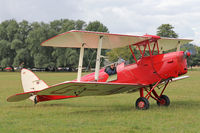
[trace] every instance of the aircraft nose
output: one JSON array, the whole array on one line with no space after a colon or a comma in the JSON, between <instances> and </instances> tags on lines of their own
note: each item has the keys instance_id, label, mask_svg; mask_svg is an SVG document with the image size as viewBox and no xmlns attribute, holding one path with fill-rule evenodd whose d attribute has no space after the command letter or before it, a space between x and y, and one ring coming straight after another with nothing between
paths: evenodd
<instances>
[{"instance_id":1,"label":"aircraft nose","mask_svg":"<svg viewBox=\"0 0 200 133\"><path fill-rule=\"evenodd\" d=\"M185 52L184 53L185 57L190 57L191 55L191 53L187 51Z\"/></svg>"}]
</instances>

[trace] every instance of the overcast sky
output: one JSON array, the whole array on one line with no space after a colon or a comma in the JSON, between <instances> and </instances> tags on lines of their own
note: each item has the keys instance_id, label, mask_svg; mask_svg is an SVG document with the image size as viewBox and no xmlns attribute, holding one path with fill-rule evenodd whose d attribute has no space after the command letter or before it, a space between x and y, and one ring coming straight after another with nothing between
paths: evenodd
<instances>
[{"instance_id":1,"label":"overcast sky","mask_svg":"<svg viewBox=\"0 0 200 133\"><path fill-rule=\"evenodd\" d=\"M48 22L52 21L56 19L73 19L75 20L80 19L86 21L86 22L98 20L108 27L110 33L117 33L138 35L151 34L156 34L156 29L162 24L166 24L168 23L175 27L174 31L179 34L179 38L187 38L194 39L194 43L200 46L200 0L0 0L0 22L10 19L15 19L18 21L27 20L30 22L36 21L41 22Z\"/></svg>"}]
</instances>

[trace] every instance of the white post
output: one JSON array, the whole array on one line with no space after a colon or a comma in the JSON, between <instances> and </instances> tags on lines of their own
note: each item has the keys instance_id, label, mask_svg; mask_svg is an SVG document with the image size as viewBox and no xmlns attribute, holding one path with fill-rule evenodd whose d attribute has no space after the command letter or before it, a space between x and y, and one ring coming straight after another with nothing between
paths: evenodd
<instances>
[{"instance_id":1,"label":"white post","mask_svg":"<svg viewBox=\"0 0 200 133\"><path fill-rule=\"evenodd\" d=\"M83 43L80 49L79 61L78 70L77 81L80 82L82 70L83 57L84 53L84 43Z\"/></svg>"},{"instance_id":2,"label":"white post","mask_svg":"<svg viewBox=\"0 0 200 133\"><path fill-rule=\"evenodd\" d=\"M95 74L95 80L98 81L99 72L100 66L100 58L101 54L102 42L103 36L100 36L99 41L97 52L96 61Z\"/></svg>"}]
</instances>

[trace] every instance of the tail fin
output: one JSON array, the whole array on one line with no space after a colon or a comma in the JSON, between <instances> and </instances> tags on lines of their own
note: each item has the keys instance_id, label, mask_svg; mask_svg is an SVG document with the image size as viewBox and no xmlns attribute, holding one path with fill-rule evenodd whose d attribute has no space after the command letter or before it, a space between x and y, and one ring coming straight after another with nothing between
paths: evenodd
<instances>
[{"instance_id":1,"label":"tail fin","mask_svg":"<svg viewBox=\"0 0 200 133\"><path fill-rule=\"evenodd\" d=\"M21 72L21 78L22 84L24 91L24 92L37 91L47 88L48 86L44 81L39 79L33 72L27 69L22 69ZM35 97L36 96L32 96L28 99L32 99L30 100L34 101Z\"/></svg>"}]
</instances>

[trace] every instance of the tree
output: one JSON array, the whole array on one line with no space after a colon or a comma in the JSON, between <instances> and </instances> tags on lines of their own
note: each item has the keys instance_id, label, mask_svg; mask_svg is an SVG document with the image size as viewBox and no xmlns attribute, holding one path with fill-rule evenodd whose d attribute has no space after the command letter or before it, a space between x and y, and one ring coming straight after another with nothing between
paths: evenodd
<instances>
[{"instance_id":1,"label":"tree","mask_svg":"<svg viewBox=\"0 0 200 133\"><path fill-rule=\"evenodd\" d=\"M77 20L75 23L75 29L77 30L81 30L86 29L84 28L88 25L83 21L81 20Z\"/></svg>"},{"instance_id":2,"label":"tree","mask_svg":"<svg viewBox=\"0 0 200 133\"><path fill-rule=\"evenodd\" d=\"M72 30L75 30L76 25L74 20L65 19L60 21L62 22L62 27L61 31L62 33L65 32Z\"/></svg>"},{"instance_id":3,"label":"tree","mask_svg":"<svg viewBox=\"0 0 200 133\"><path fill-rule=\"evenodd\" d=\"M11 20L10 19L9 24L7 27L7 33L8 41L10 41L11 42L14 38L15 40L15 35L17 34L19 26L17 22L15 21L17 20Z\"/></svg>"},{"instance_id":4,"label":"tree","mask_svg":"<svg viewBox=\"0 0 200 133\"><path fill-rule=\"evenodd\" d=\"M25 67L29 67L33 66L33 60L30 55L30 50L29 52L28 48L23 48L25 49L20 49L18 50L16 55L14 59L14 61L12 65L12 66L19 67L17 66Z\"/></svg>"},{"instance_id":5,"label":"tree","mask_svg":"<svg viewBox=\"0 0 200 133\"><path fill-rule=\"evenodd\" d=\"M174 27L172 25L168 24L163 24L157 28L157 35L162 37L177 38L178 36L178 34L173 31Z\"/></svg>"},{"instance_id":6,"label":"tree","mask_svg":"<svg viewBox=\"0 0 200 133\"><path fill-rule=\"evenodd\" d=\"M52 30L56 33L54 34L58 34L61 33L62 25L62 24L61 20L55 20L51 22L50 23L51 30Z\"/></svg>"},{"instance_id":7,"label":"tree","mask_svg":"<svg viewBox=\"0 0 200 133\"><path fill-rule=\"evenodd\" d=\"M11 43L11 49L15 50L16 51L22 49L20 48L24 48L24 45L22 41L18 39L14 39Z\"/></svg>"},{"instance_id":8,"label":"tree","mask_svg":"<svg viewBox=\"0 0 200 133\"><path fill-rule=\"evenodd\" d=\"M4 67L11 66L13 61L14 56L14 52L15 51L11 50L10 46L12 46L9 44L11 43L5 40L1 40L0 43L0 63L1 67Z\"/></svg>"},{"instance_id":9,"label":"tree","mask_svg":"<svg viewBox=\"0 0 200 133\"><path fill-rule=\"evenodd\" d=\"M85 30L89 31L93 31L104 32L109 32L107 27L102 24L102 23L98 21L93 21L95 22L89 22L89 23Z\"/></svg>"},{"instance_id":10,"label":"tree","mask_svg":"<svg viewBox=\"0 0 200 133\"><path fill-rule=\"evenodd\" d=\"M29 68L36 67L40 68L43 67L77 67L78 63L79 55L79 49L65 48L41 47L41 43L46 40L52 37L61 33L66 32L70 30L89 30L103 32L108 32L108 28L98 21L91 22L87 25L84 21L80 20L74 21L76 20L65 19L55 20L49 23L37 22L29 23L28 21L24 20L18 23L18 22L12 19L13 20L7 20L0 23L0 63L1 67L12 66L10 65L17 67L22 65L22 63L24 67L31 67ZM84 63L85 67L89 61L88 57L97 51L91 50L86 50L84 58L86 58L88 62ZM95 64L95 58L92 58L93 62L91 64Z\"/></svg>"},{"instance_id":11,"label":"tree","mask_svg":"<svg viewBox=\"0 0 200 133\"><path fill-rule=\"evenodd\" d=\"M31 27L28 21L24 20L23 21L19 23L18 33L17 34L15 38L21 40L22 41L24 45L26 45L25 42L26 39L28 35L31 30Z\"/></svg>"},{"instance_id":12,"label":"tree","mask_svg":"<svg viewBox=\"0 0 200 133\"><path fill-rule=\"evenodd\" d=\"M77 52L77 49L69 48L67 48L65 53L65 57L67 57L67 62L66 62L68 66L68 67L73 68L77 67L78 66L79 54L78 53L80 52Z\"/></svg>"},{"instance_id":13,"label":"tree","mask_svg":"<svg viewBox=\"0 0 200 133\"><path fill-rule=\"evenodd\" d=\"M7 21L3 21L0 25L0 39L3 40L8 40L7 33L7 28L9 24L9 23L8 19Z\"/></svg>"},{"instance_id":14,"label":"tree","mask_svg":"<svg viewBox=\"0 0 200 133\"><path fill-rule=\"evenodd\" d=\"M122 58L123 59L130 62L133 62L133 58L130 50L128 46L120 48L117 48L113 49L106 53L106 54L111 62L115 62L119 60L118 59Z\"/></svg>"},{"instance_id":15,"label":"tree","mask_svg":"<svg viewBox=\"0 0 200 133\"><path fill-rule=\"evenodd\" d=\"M43 68L48 66L49 62L52 62L51 54L53 50L53 48L51 47L41 47L40 44L44 41L52 37L52 36L49 35L50 27L48 24L35 22L31 24L32 29L29 33L27 37L26 42L28 46L28 50L30 50L30 56L33 58L34 66L38 68ZM31 64L30 62L29 64Z\"/></svg>"}]
</instances>

